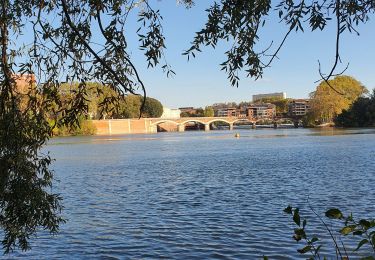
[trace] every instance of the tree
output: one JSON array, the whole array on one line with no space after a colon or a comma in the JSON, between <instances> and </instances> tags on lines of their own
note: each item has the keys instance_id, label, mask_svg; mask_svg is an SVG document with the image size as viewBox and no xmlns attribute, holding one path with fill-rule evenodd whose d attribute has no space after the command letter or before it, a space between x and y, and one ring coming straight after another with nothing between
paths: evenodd
<instances>
[{"instance_id":1,"label":"tree","mask_svg":"<svg viewBox=\"0 0 375 260\"><path fill-rule=\"evenodd\" d=\"M328 81L328 83L324 82L320 83L317 88L316 91L311 94L311 99L310 103L311 109L311 113L313 117L316 121L323 122L332 122L333 118L341 113L344 109L348 109L351 104L359 97L366 93L367 93L367 89L358 81L352 77L348 76L338 76L333 79Z\"/></svg>"},{"instance_id":2,"label":"tree","mask_svg":"<svg viewBox=\"0 0 375 260\"><path fill-rule=\"evenodd\" d=\"M204 109L202 108L197 108L195 114L191 115L194 117L204 117Z\"/></svg>"},{"instance_id":3,"label":"tree","mask_svg":"<svg viewBox=\"0 0 375 260\"><path fill-rule=\"evenodd\" d=\"M204 117L213 117L214 115L214 109L212 107L208 106L206 106L204 110Z\"/></svg>"},{"instance_id":4,"label":"tree","mask_svg":"<svg viewBox=\"0 0 375 260\"><path fill-rule=\"evenodd\" d=\"M4 232L3 246L6 253L18 247L24 250L29 249L29 238L36 233L39 227L54 233L58 232L60 224L65 221L61 216L61 197L52 190L53 173L49 168L52 158L40 152L52 134L55 126L70 125L74 126L79 123L79 118L88 111L88 87L86 82L92 81L101 82L96 87L96 92L100 94L107 89L100 86L107 86L118 95L109 94L100 103L100 108L107 110L113 104L112 108L117 108L117 101L128 93L135 94L138 88L145 93L145 87L129 55L124 30L127 17L130 12L139 11L139 25L138 36L149 67L153 67L165 60L163 52L165 45L160 23L161 19L160 13L152 9L146 1L95 1L90 0L74 1L47 1L43 0L27 1L17 1L3 0L0 4L0 174L0 225ZM28 82L26 107L20 110L22 101L17 94L19 86L14 78L16 74L36 75L36 82ZM61 95L64 81L69 83L78 82L76 88L67 94ZM19 36L31 28L31 42L19 43ZM51 126L48 119L51 113L59 115ZM167 75L173 73L167 64L161 64ZM91 30L95 25L100 33L93 35ZM96 47L103 46L103 50Z\"/></svg>"},{"instance_id":5,"label":"tree","mask_svg":"<svg viewBox=\"0 0 375 260\"><path fill-rule=\"evenodd\" d=\"M334 121L337 126L348 127L371 127L375 126L375 89L372 94L369 98L367 97L360 97L351 105L349 109L345 110L334 119Z\"/></svg>"},{"instance_id":6,"label":"tree","mask_svg":"<svg viewBox=\"0 0 375 260\"><path fill-rule=\"evenodd\" d=\"M6 253L19 246L25 251L29 246L29 237L35 234L39 226L56 234L63 220L60 214L62 208L60 196L51 191L53 173L49 168L52 158L41 153L42 148L51 136L54 125L74 125L79 123L79 118L88 111L88 88L86 82L95 81L101 83L96 86L96 91L99 95L107 89L100 86L107 86L118 95L107 94L99 104L101 113L110 113L119 107L118 100L129 94L137 94L138 88L143 94L142 106L145 106L145 87L139 74L132 61L125 33L126 24L130 13L138 12L138 20L139 28L136 36L144 53L148 67L161 66L168 76L174 73L165 61L165 39L163 34L161 13L153 8L148 0L133 1L115 0L48 1L44 0L18 1L3 0L0 4L0 136L0 203L1 207L0 224L4 231L3 245ZM198 32L191 46L185 53L189 57L200 51L202 45L216 46L220 40L232 41L231 48L226 52L227 58L222 64L232 85L238 84L239 72L244 68L248 76L258 78L262 76L264 68L268 67L277 55L292 30L303 30L303 21L307 20L312 30L323 30L331 18L335 18L337 26L337 36L335 61L332 69L328 75L322 77L326 82L333 75L339 60L339 49L340 35L347 30L356 32L357 24L366 22L375 8L372 1L315 1L311 3L288 1L282 1L273 9L269 0L249 1L222 0L208 8L208 20L204 29ZM256 51L259 38L259 28L265 26L267 17L275 9L289 29L281 43L270 56L267 50ZM17 93L17 84L14 74L36 74L35 88L29 88L25 110ZM68 99L59 93L63 82L78 82L77 88L68 95ZM23 46L19 37L27 30L31 30L32 40ZM52 126L47 122L51 111L59 115ZM189 8L194 4L194 0L177 0ZM99 33L94 35L91 28L98 28Z\"/></svg>"},{"instance_id":7,"label":"tree","mask_svg":"<svg viewBox=\"0 0 375 260\"><path fill-rule=\"evenodd\" d=\"M140 97L135 95L128 95L121 104L118 110L118 115L114 118L138 118L140 115L140 110L142 103L142 101Z\"/></svg>"},{"instance_id":8,"label":"tree","mask_svg":"<svg viewBox=\"0 0 375 260\"><path fill-rule=\"evenodd\" d=\"M147 97L144 106L142 116L145 117L157 118L161 116L163 112L163 107L161 103L157 100L156 99Z\"/></svg>"}]
</instances>

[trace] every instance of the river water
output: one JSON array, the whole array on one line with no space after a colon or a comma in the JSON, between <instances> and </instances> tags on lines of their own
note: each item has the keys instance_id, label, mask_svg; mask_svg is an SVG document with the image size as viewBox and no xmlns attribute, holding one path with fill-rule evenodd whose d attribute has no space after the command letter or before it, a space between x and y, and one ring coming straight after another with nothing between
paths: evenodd
<instances>
[{"instance_id":1,"label":"river water","mask_svg":"<svg viewBox=\"0 0 375 260\"><path fill-rule=\"evenodd\" d=\"M301 214L307 217L310 234L319 233L325 244L321 250L329 257L334 257L334 250L322 225L309 208L310 204L321 216L331 206L339 207L345 213L354 212L358 217L375 216L375 129L355 130L261 129L248 130L172 133L161 133L153 135L142 135L102 137L73 137L52 139L47 148L56 160L53 166L57 181L53 191L61 193L64 198L64 216L68 219L57 236L52 237L42 232L32 242L32 250L27 252L17 252L5 257L35 259L258 259L265 255L273 259L305 259L296 250L304 246L292 239L294 226L291 217L283 214L283 209L290 204L301 208ZM353 249L354 241L345 239L348 249ZM234 133L239 133L241 138L234 138ZM336 225L331 220L328 225Z\"/></svg>"}]
</instances>

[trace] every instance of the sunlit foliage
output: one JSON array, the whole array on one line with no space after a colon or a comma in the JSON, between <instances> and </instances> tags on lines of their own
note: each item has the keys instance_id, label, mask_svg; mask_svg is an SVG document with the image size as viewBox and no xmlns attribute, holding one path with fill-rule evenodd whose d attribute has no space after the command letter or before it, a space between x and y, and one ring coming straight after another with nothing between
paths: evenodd
<instances>
[{"instance_id":1,"label":"sunlit foliage","mask_svg":"<svg viewBox=\"0 0 375 260\"><path fill-rule=\"evenodd\" d=\"M367 89L358 81L352 77L348 76L338 76L333 79L329 80L329 84L334 87L337 91L333 90L325 81L319 84L315 92L311 93L311 97L310 106L311 106L310 117L317 121L322 123L327 122L332 122L333 118L341 113L344 109L348 109L351 104L359 97L366 93L367 93ZM340 93L336 92L339 91Z\"/></svg>"}]
</instances>

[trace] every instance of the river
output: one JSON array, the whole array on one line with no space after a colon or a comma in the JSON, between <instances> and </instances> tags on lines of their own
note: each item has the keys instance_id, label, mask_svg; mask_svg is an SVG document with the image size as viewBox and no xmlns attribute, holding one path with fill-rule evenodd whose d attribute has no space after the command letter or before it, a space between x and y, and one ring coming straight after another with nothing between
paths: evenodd
<instances>
[{"instance_id":1,"label":"river","mask_svg":"<svg viewBox=\"0 0 375 260\"><path fill-rule=\"evenodd\" d=\"M52 237L42 232L32 240L32 250L25 252L16 252L6 257L36 259L259 259L266 255L273 259L306 259L295 251L304 246L292 239L294 226L291 217L283 214L283 209L290 204L301 208L301 215L308 217L308 226L311 234L320 233L326 245L321 249L329 257L334 257L334 250L322 225L309 208L309 204L323 217L325 210L332 206L339 207L345 213L355 212L355 216L374 217L375 207L375 129L334 130L296 129L260 129L252 130L170 133L161 133L152 135L72 137L54 138L46 148L56 160L53 165L56 181L53 191L63 195L65 208L62 215L68 219L57 236ZM345 241L352 250L354 241ZM235 138L234 133L239 133L241 138ZM329 220L328 225L336 225Z\"/></svg>"}]
</instances>

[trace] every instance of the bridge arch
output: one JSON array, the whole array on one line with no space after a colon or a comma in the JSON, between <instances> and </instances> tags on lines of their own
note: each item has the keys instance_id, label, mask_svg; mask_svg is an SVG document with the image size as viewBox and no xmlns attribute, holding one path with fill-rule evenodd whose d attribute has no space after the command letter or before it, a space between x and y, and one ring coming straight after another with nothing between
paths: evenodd
<instances>
[{"instance_id":1,"label":"bridge arch","mask_svg":"<svg viewBox=\"0 0 375 260\"><path fill-rule=\"evenodd\" d=\"M248 119L249 118L239 118L235 120L234 119L233 124L240 122L244 122L255 123L256 121Z\"/></svg>"},{"instance_id":2,"label":"bridge arch","mask_svg":"<svg viewBox=\"0 0 375 260\"><path fill-rule=\"evenodd\" d=\"M182 122L179 124L185 125L187 123L191 122L195 123L199 123L203 125L207 124L207 123L202 121L198 119L189 119L187 120Z\"/></svg>"},{"instance_id":3,"label":"bridge arch","mask_svg":"<svg viewBox=\"0 0 375 260\"><path fill-rule=\"evenodd\" d=\"M176 125L180 124L179 123L175 121L166 119L164 120L160 120L152 123L151 125L156 126L163 123L172 123Z\"/></svg>"},{"instance_id":4,"label":"bridge arch","mask_svg":"<svg viewBox=\"0 0 375 260\"><path fill-rule=\"evenodd\" d=\"M214 119L207 122L207 124L210 124L216 122L223 122L229 124L230 125L234 122L231 122L227 120L219 118L218 119Z\"/></svg>"}]
</instances>

